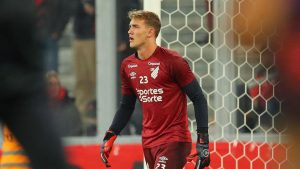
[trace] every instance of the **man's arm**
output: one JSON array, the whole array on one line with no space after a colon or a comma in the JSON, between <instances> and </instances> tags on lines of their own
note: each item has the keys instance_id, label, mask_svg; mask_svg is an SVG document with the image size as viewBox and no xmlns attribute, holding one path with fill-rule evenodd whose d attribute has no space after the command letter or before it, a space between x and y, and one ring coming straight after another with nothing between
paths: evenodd
<instances>
[{"instance_id":1,"label":"man's arm","mask_svg":"<svg viewBox=\"0 0 300 169\"><path fill-rule=\"evenodd\" d=\"M108 160L111 149L112 151L113 144L117 137L117 136L125 126L128 122L133 112L135 105L136 100L136 96L132 94L130 95L123 95L122 97L121 104L119 108L114 117L112 124L109 129L106 133L103 140L103 143L100 150L100 156L103 162L106 166L106 167L110 167Z\"/></svg>"},{"instance_id":2,"label":"man's arm","mask_svg":"<svg viewBox=\"0 0 300 169\"><path fill-rule=\"evenodd\" d=\"M193 80L193 81L184 87L183 86L183 90L187 95L193 103L194 107L195 115L197 126L197 131L199 132L204 131L202 132L207 131L208 125L208 114L207 103L206 99L203 94L200 86L197 81L198 80Z\"/></svg>"},{"instance_id":3,"label":"man's arm","mask_svg":"<svg viewBox=\"0 0 300 169\"><path fill-rule=\"evenodd\" d=\"M112 124L109 129L109 130L113 131L116 135L118 135L124 127L125 127L129 120L134 110L135 105L136 101L136 96L134 95L123 95L122 98L120 106L114 117Z\"/></svg>"},{"instance_id":4,"label":"man's arm","mask_svg":"<svg viewBox=\"0 0 300 169\"><path fill-rule=\"evenodd\" d=\"M197 81L186 60L178 55L179 54L175 53L173 54L178 56L171 60L170 69L171 74L176 83L178 84L187 95L193 103L194 107L196 120L197 124L197 131L199 132L203 130L207 132L208 124L208 119L207 102Z\"/></svg>"},{"instance_id":5,"label":"man's arm","mask_svg":"<svg viewBox=\"0 0 300 169\"><path fill-rule=\"evenodd\" d=\"M191 154L188 158L188 160L192 160L195 156L198 156L198 159L196 163L195 169L201 169L209 165L210 161L209 145L208 126L208 117L207 102L197 81L193 79L193 81L184 87L183 86L183 91L185 92L193 103L194 107L197 126L197 137L196 148L197 152L195 154Z\"/></svg>"}]
</instances>

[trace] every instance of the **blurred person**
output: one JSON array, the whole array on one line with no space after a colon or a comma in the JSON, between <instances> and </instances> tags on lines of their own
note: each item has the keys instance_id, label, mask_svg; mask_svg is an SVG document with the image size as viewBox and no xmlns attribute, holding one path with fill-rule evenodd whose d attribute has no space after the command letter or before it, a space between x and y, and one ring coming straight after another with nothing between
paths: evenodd
<instances>
[{"instance_id":1,"label":"blurred person","mask_svg":"<svg viewBox=\"0 0 300 169\"><path fill-rule=\"evenodd\" d=\"M299 131L300 127L299 123L300 117L299 98L300 100L300 90L299 86L300 82L300 52L299 48L300 42L300 26L299 22L300 16L300 0L281 0L277 1L269 0L240 0L235 2L237 10L233 10L239 15L234 14L233 27L237 35L237 44L246 45L251 48L255 47L255 49L262 53L268 50L276 54L275 61L278 71L279 83L276 84L273 92L279 96L281 102L279 108L281 113L280 116L276 116L277 121L282 124L279 134L280 137L286 134L289 136L288 142L283 142L283 144L287 143L287 147L285 147L287 154L287 159L288 163L292 163L292 167L286 167L289 168L300 168L300 162L298 158L300 154L300 136ZM261 55L260 55L261 61L267 59ZM286 141L285 136L283 140Z\"/></svg>"},{"instance_id":2,"label":"blurred person","mask_svg":"<svg viewBox=\"0 0 300 169\"><path fill-rule=\"evenodd\" d=\"M293 163L294 168L300 168L300 163L299 159L300 151L300 136L299 132L300 128L299 122L300 118L300 109L299 105L300 95L300 90L299 86L300 82L300 51L299 47L300 43L300 26L299 22L300 16L300 2L297 0L290 0L291 3L289 11L289 16L286 20L285 27L284 31L281 32L281 38L280 40L281 44L278 56L276 62L279 70L280 84L280 93L283 98L282 110L285 116L284 116L287 121L289 141L290 139L292 145L288 152L288 160Z\"/></svg>"},{"instance_id":3,"label":"blurred person","mask_svg":"<svg viewBox=\"0 0 300 169\"><path fill-rule=\"evenodd\" d=\"M187 156L191 161L195 156L199 157L195 168L203 168L209 165L210 161L208 127L208 119L207 102L198 83L190 69L188 64L177 52L157 46L156 39L160 31L161 23L157 15L152 12L139 10L140 11L133 10L128 13L131 20L129 26L128 32L129 36L130 47L135 49L137 52L123 60L121 67L122 89L122 97L121 104L110 127L104 137L100 152L101 158L107 168L109 165L108 158L114 142L118 135L129 120L133 111L137 97L141 104L143 112L143 120L142 143L144 153L146 161L150 169L158 168L173 169L182 169L187 161ZM187 101L186 94L190 98L194 105L197 127L197 152L190 155L191 150L191 135L188 128Z\"/></svg>"},{"instance_id":4,"label":"blurred person","mask_svg":"<svg viewBox=\"0 0 300 169\"><path fill-rule=\"evenodd\" d=\"M85 121L86 125L85 127L85 131L84 131L87 136L95 136L97 131L97 117L96 119L97 111L97 105L96 100L92 101L87 104L87 112Z\"/></svg>"},{"instance_id":5,"label":"blurred person","mask_svg":"<svg viewBox=\"0 0 300 169\"><path fill-rule=\"evenodd\" d=\"M300 54L299 50L300 38L300 24L297 22L300 18L300 2L296 0L291 0L292 6L290 10L290 14L285 25L286 25L281 34L280 44L280 48L276 63L279 69L283 89L285 89L286 96L298 96L300 92L299 88L300 80Z\"/></svg>"},{"instance_id":6,"label":"blurred person","mask_svg":"<svg viewBox=\"0 0 300 169\"><path fill-rule=\"evenodd\" d=\"M122 61L125 57L126 57L130 55L134 52L134 49L130 48L128 41L129 41L127 32L128 30L129 20L127 19L127 15L128 11L135 9L141 9L142 7L140 0L123 0L122 3L117 3L117 47L118 57L120 57Z\"/></svg>"},{"instance_id":7,"label":"blurred person","mask_svg":"<svg viewBox=\"0 0 300 169\"><path fill-rule=\"evenodd\" d=\"M76 99L76 105L82 116L84 121L86 117L87 111L87 104L96 99L95 92L96 94L96 59L95 36L95 0L77 0L75 11L74 28L75 38L74 47L73 45L74 51L75 77L76 81L74 94Z\"/></svg>"},{"instance_id":8,"label":"blurred person","mask_svg":"<svg viewBox=\"0 0 300 169\"><path fill-rule=\"evenodd\" d=\"M293 163L291 168L300 168L300 164L298 158L300 154L300 139L299 130L300 110L299 106L300 92L299 83L300 85L300 52L299 48L300 42L300 26L299 22L300 16L300 0L287 0L289 1L281 0L277 1L267 0L255 0L254 3L248 3L250 0L241 2L246 4L247 3L251 6L239 4L239 7L244 6L245 9L240 9L235 11L241 11L240 14L244 17L235 17L236 24L239 29L235 30L240 37L241 44L248 44L249 46L253 46L260 51L264 51L266 46L276 54L275 63L278 69L279 85L276 85L275 92L278 92L281 100L280 111L282 111L282 116L279 116L279 120L284 126L280 133L282 135L287 133L291 142L288 142L288 147L286 148L288 161ZM245 25L249 29L244 29ZM245 18L246 22L242 20Z\"/></svg>"},{"instance_id":9,"label":"blurred person","mask_svg":"<svg viewBox=\"0 0 300 169\"><path fill-rule=\"evenodd\" d=\"M129 46L128 28L129 22L127 14L129 10L136 9L142 9L142 5L140 1L141 0L123 0L122 3L117 3L117 58L119 67L117 69L117 73L120 72L120 66L122 62L122 60L133 53L134 53L134 49ZM120 134L121 135L132 135L136 134L140 135L141 134L142 122L142 117L141 108L140 104L136 104L132 117ZM117 98L121 97L121 79L117 79L117 84L118 88L117 93L118 93Z\"/></svg>"},{"instance_id":10,"label":"blurred person","mask_svg":"<svg viewBox=\"0 0 300 169\"><path fill-rule=\"evenodd\" d=\"M33 169L66 169L67 165L65 161L62 144L54 127L52 117L48 111L42 58L39 53L35 27L36 23L35 5L33 0L1 0L0 5L0 74L1 81L0 86L0 107L1 105L0 119L14 135L24 149L31 162L30 164Z\"/></svg>"},{"instance_id":11,"label":"blurred person","mask_svg":"<svg viewBox=\"0 0 300 169\"><path fill-rule=\"evenodd\" d=\"M43 53L45 61L45 67L47 71L53 70L58 71L59 61L59 41L68 22L71 16L72 9L70 6L69 0L35 0L37 8L37 17L38 19L37 23L39 35L41 42L41 48L43 49Z\"/></svg>"},{"instance_id":12,"label":"blurred person","mask_svg":"<svg viewBox=\"0 0 300 169\"><path fill-rule=\"evenodd\" d=\"M61 85L58 74L54 71L51 71L47 73L48 90L49 100L49 105L54 115L54 116L58 123L59 129L61 136L78 136L82 134L82 124L80 115L74 103L74 99L70 98L68 94L68 91Z\"/></svg>"},{"instance_id":13,"label":"blurred person","mask_svg":"<svg viewBox=\"0 0 300 169\"><path fill-rule=\"evenodd\" d=\"M271 69L267 72L266 68L262 68L256 73L255 77L255 81L251 82L253 83L248 83L247 90L248 93L251 98L253 106L253 110L247 114L246 118L247 120L247 126L249 126L251 130L258 131L259 129L253 130L257 127L258 123L264 130L268 130L273 127L273 132L276 127L273 120L271 119L274 119L275 115L279 113L279 101L276 100L277 96L276 95L275 89L275 85L277 82L277 75L275 69L276 68Z\"/></svg>"}]
</instances>

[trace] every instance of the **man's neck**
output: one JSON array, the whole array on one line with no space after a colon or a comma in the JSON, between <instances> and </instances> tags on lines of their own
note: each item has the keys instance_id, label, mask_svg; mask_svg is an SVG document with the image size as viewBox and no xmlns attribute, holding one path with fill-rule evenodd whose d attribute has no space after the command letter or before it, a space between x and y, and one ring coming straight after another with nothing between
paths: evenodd
<instances>
[{"instance_id":1,"label":"man's neck","mask_svg":"<svg viewBox=\"0 0 300 169\"><path fill-rule=\"evenodd\" d=\"M143 60L147 59L153 54L157 47L157 44L156 43L152 43L148 45L146 45L137 50L138 55L139 59Z\"/></svg>"}]
</instances>

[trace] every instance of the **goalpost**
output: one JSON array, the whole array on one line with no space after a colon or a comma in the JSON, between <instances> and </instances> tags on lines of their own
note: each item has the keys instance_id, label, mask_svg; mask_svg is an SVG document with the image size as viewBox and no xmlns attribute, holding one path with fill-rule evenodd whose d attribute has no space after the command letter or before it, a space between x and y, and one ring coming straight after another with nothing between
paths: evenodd
<instances>
[{"instance_id":1,"label":"goalpost","mask_svg":"<svg viewBox=\"0 0 300 169\"><path fill-rule=\"evenodd\" d=\"M179 52L188 62L196 77L199 82L208 101L209 113L209 124L210 144L212 160L211 168L283 168L290 165L287 160L287 153L288 149L284 143L284 135L285 127L280 125L279 122L283 117L281 110L281 103L275 95L275 89L278 83L274 77L274 53L268 46L263 50L261 46L251 45L245 45L240 39L235 23L245 18L241 15L242 5L246 5L246 0L238 0L240 1L229 0L144 0L144 9L155 12L161 18L162 24L161 32L157 40L158 44L164 47L171 48ZM196 125L191 102L188 105L190 127L194 140L196 136L195 131ZM264 58L270 58L272 63L266 63ZM268 88L264 88L261 86L267 86ZM253 39L256 38L254 34Z\"/></svg>"}]
</instances>

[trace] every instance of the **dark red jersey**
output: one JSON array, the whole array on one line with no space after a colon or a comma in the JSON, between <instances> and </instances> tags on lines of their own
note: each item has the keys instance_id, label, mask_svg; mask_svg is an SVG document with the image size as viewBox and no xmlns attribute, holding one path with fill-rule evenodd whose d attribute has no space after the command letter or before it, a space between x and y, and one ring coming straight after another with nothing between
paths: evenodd
<instances>
[{"instance_id":1,"label":"dark red jersey","mask_svg":"<svg viewBox=\"0 0 300 169\"><path fill-rule=\"evenodd\" d=\"M147 60L141 60L134 54L125 59L122 63L121 67L122 89L122 95L135 94L142 105L143 117L143 127L142 136L143 146L149 148L170 142L191 142L191 135L188 128L187 103L186 95L182 90L182 88L192 82L195 78L186 61L176 52L161 47L157 47L154 53Z\"/></svg>"}]
</instances>

